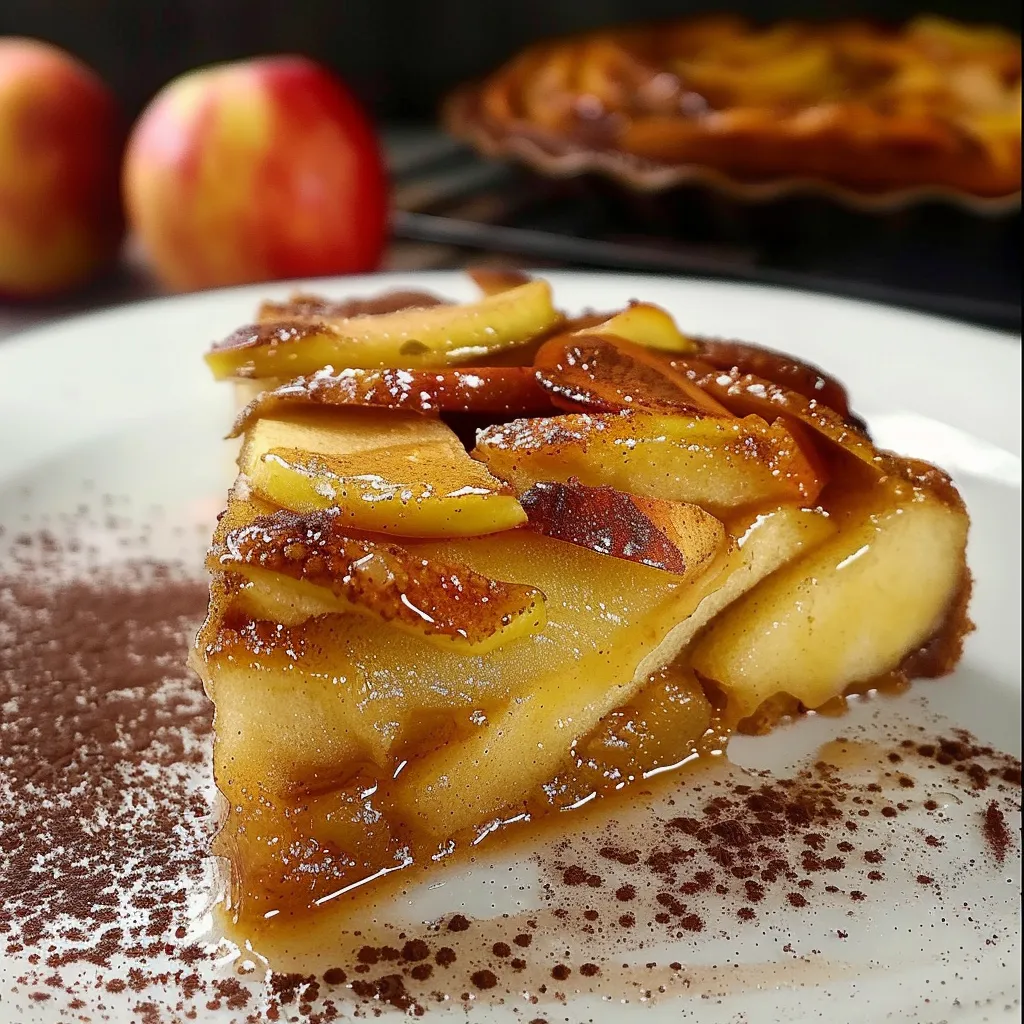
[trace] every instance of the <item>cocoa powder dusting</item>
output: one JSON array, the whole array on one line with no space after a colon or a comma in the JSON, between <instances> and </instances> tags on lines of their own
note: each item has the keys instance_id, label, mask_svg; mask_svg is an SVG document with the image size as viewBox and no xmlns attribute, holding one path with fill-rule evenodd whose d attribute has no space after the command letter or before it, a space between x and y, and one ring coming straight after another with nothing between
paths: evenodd
<instances>
[{"instance_id":1,"label":"cocoa powder dusting","mask_svg":"<svg viewBox=\"0 0 1024 1024\"><path fill-rule=\"evenodd\" d=\"M451 909L435 922L353 933L338 961L321 963L318 974L278 973L257 982L213 977L205 949L191 940L188 898L200 882L210 829L210 792L194 780L209 778L210 710L199 684L182 666L191 636L206 605L206 588L170 568L139 563L102 578L47 587L22 574L0 582L0 869L0 936L8 955L36 956L37 975L26 975L26 997L42 1002L69 989L61 971L85 964L99 973L97 992L134 998L135 1019L153 1024L228 1011L238 1023L289 1020L316 1024L389 1012L421 1017L435 1006L528 1002L563 1002L575 990L618 998L637 985L623 971L692 973L684 954L707 935L785 927L798 937L800 920L820 908L841 908L851 923L834 934L852 943L858 915L875 907L890 875L928 888L922 897L940 899L945 877L936 856L953 857L959 845L943 840L943 806L935 797L952 789L972 805L992 861L1003 865L1014 837L1006 816L1015 805L1021 765L960 731L875 752L888 781L859 782L843 769L843 744L787 778L726 767L710 777L691 772L657 780L663 791L638 828L612 820L574 830L571 819L556 846L526 847L544 881L539 909L479 920ZM893 837L910 835L928 863L895 851ZM175 988L185 1002L169 1006L152 995L156 985ZM672 964L650 960L652 945L672 942ZM640 982L645 999L656 1000L671 982L661 973L661 985ZM913 814L926 815L927 830L909 822Z\"/></svg>"},{"instance_id":2,"label":"cocoa powder dusting","mask_svg":"<svg viewBox=\"0 0 1024 1024\"><path fill-rule=\"evenodd\" d=\"M0 766L0 924L8 954L36 948L51 968L86 962L103 967L123 955L142 963L154 944L166 955L182 949L175 927L187 927L185 899L200 877L207 842L209 809L206 797L187 781L189 767L208 758L211 711L198 681L183 667L183 654L206 605L206 586L164 566L136 562L112 574L94 573L91 581L46 585L25 574L0 580Z\"/></svg>"},{"instance_id":3,"label":"cocoa powder dusting","mask_svg":"<svg viewBox=\"0 0 1024 1024\"><path fill-rule=\"evenodd\" d=\"M1004 863L1011 840L1011 834L1006 824L1005 817L996 801L990 801L984 813L984 819L983 832L989 849L998 864Z\"/></svg>"},{"instance_id":4,"label":"cocoa powder dusting","mask_svg":"<svg viewBox=\"0 0 1024 1024\"><path fill-rule=\"evenodd\" d=\"M71 1012L96 1007L95 991L131 999L136 1019L155 1022L196 1013L211 985L216 1003L240 1011L252 996L237 981L201 979L191 966L210 957L188 937L197 907L188 903L202 888L210 825L209 773L212 710L197 679L184 666L185 655L206 607L207 585L181 567L141 559L112 566L97 562L98 546L45 533L19 535L10 549L0 551L0 770L0 943L5 955L30 965L18 986L40 985ZM100 541L104 529L119 548L147 549L148 529L130 536L121 517L108 512L101 528L83 505L77 515ZM155 986L176 988L180 996L168 1007L165 995L151 996Z\"/></svg>"}]
</instances>

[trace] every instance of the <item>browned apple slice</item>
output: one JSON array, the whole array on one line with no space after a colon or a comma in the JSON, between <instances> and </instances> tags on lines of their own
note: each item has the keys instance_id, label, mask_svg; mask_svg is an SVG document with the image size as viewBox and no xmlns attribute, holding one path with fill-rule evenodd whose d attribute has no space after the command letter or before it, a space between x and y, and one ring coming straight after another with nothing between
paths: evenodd
<instances>
[{"instance_id":1,"label":"browned apple slice","mask_svg":"<svg viewBox=\"0 0 1024 1024\"><path fill-rule=\"evenodd\" d=\"M545 481L535 484L519 498L532 528L548 536L583 546L600 553L639 562L690 579L702 573L722 549L725 542L725 529L722 523L696 505L641 497L606 487L588 487L577 482L563 483Z\"/></svg>"},{"instance_id":2,"label":"browned apple slice","mask_svg":"<svg viewBox=\"0 0 1024 1024\"><path fill-rule=\"evenodd\" d=\"M404 309L392 313L335 318L321 316L295 317L284 320L263 322L241 328L207 352L205 359L216 377L290 378L316 372L328 366L339 368L373 368L385 366L425 367L479 362L483 356L526 344L553 328L563 319L553 306L550 285L539 279L517 288L462 305L436 305L428 308Z\"/></svg>"},{"instance_id":3,"label":"browned apple slice","mask_svg":"<svg viewBox=\"0 0 1024 1024\"><path fill-rule=\"evenodd\" d=\"M537 481L567 481L574 478L590 486L607 485L633 494L697 504L714 514L757 503L814 502L825 482L812 460L782 422L770 425L756 415L740 419L696 418L636 411L617 414L579 414L515 421L484 430L472 454L486 463L493 474L523 493Z\"/></svg>"},{"instance_id":4,"label":"browned apple slice","mask_svg":"<svg viewBox=\"0 0 1024 1024\"><path fill-rule=\"evenodd\" d=\"M695 669L723 689L737 718L752 714L765 700L784 693L815 709L853 684L866 684L897 668L904 657L920 649L941 629L968 580L964 554L969 520L959 499L937 473L938 490L917 484L921 466L883 458L883 465L896 471L848 499L848 506L829 510L838 532L805 556L766 578L713 621L696 642L690 658Z\"/></svg>"},{"instance_id":5,"label":"browned apple slice","mask_svg":"<svg viewBox=\"0 0 1024 1024\"><path fill-rule=\"evenodd\" d=\"M531 279L529 275L519 270L508 268L486 267L472 267L467 270L468 275L484 295L495 295L529 283Z\"/></svg>"},{"instance_id":6,"label":"browned apple slice","mask_svg":"<svg viewBox=\"0 0 1024 1024\"><path fill-rule=\"evenodd\" d=\"M336 514L325 512L303 515L280 511L227 531L222 542L214 545L207 560L210 571L243 576L250 585L235 598L250 614L289 626L318 615L354 611L381 619L395 627L469 654L482 654L515 639L544 629L544 596L533 587L496 581L462 566L451 565L418 556L397 545L345 535Z\"/></svg>"},{"instance_id":7,"label":"browned apple slice","mask_svg":"<svg viewBox=\"0 0 1024 1024\"><path fill-rule=\"evenodd\" d=\"M756 415L772 422L783 413L803 422L833 446L851 454L879 473L883 471L877 462L875 449L868 438L856 428L845 422L837 412L822 402L758 376L743 372L741 368L717 369L697 361L672 359L668 362L673 368L686 375L692 382L739 416Z\"/></svg>"},{"instance_id":8,"label":"browned apple slice","mask_svg":"<svg viewBox=\"0 0 1024 1024\"><path fill-rule=\"evenodd\" d=\"M573 335L553 337L540 348L535 359L537 380L550 394L553 403L572 412L583 406L604 413L638 408L688 415L715 415L731 418L731 413L662 359L645 357L641 349L614 336L603 337L590 333L588 329Z\"/></svg>"},{"instance_id":9,"label":"browned apple slice","mask_svg":"<svg viewBox=\"0 0 1024 1024\"><path fill-rule=\"evenodd\" d=\"M407 309L423 309L451 303L430 293L411 290L395 290L373 297L333 300L313 294L297 292L284 302L263 301L259 309L258 320L264 322L309 317L340 318L391 313Z\"/></svg>"},{"instance_id":10,"label":"browned apple slice","mask_svg":"<svg viewBox=\"0 0 1024 1024\"><path fill-rule=\"evenodd\" d=\"M322 371L259 394L238 416L229 437L239 436L256 419L287 409L322 406L385 408L423 413L471 413L498 419L510 416L539 415L552 410L551 400L529 367L482 367L478 368L448 368L435 370L367 369L346 369L339 372Z\"/></svg>"},{"instance_id":11,"label":"browned apple slice","mask_svg":"<svg viewBox=\"0 0 1024 1024\"><path fill-rule=\"evenodd\" d=\"M852 418L846 388L838 381L817 367L799 360L792 356L763 347L732 340L710 339L697 339L696 357L713 368L730 371L736 368L743 374L752 374L770 381L782 388L802 394L806 398L826 405L847 421Z\"/></svg>"}]
</instances>

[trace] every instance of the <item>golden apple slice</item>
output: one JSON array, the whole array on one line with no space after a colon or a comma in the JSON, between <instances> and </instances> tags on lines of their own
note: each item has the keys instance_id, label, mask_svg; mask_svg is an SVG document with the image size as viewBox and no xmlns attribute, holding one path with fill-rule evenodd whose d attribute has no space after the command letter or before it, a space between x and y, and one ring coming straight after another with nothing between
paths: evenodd
<instances>
[{"instance_id":1,"label":"golden apple slice","mask_svg":"<svg viewBox=\"0 0 1024 1024\"><path fill-rule=\"evenodd\" d=\"M683 652L700 631L722 611L778 569L818 546L837 532L835 524L827 513L819 509L785 505L773 510L738 516L728 525L733 547L721 568L720 585L703 598L693 613L674 626L662 643L641 665L641 672L655 672L660 666L687 657Z\"/></svg>"},{"instance_id":2,"label":"golden apple slice","mask_svg":"<svg viewBox=\"0 0 1024 1024\"><path fill-rule=\"evenodd\" d=\"M537 381L530 367L480 367L476 368L447 368L435 370L365 369L347 369L336 372L321 371L257 394L237 418L229 436L238 436L256 419L273 415L281 411L321 406L379 408L422 413L470 413L494 418L543 414L552 410L550 398Z\"/></svg>"},{"instance_id":3,"label":"golden apple slice","mask_svg":"<svg viewBox=\"0 0 1024 1024\"><path fill-rule=\"evenodd\" d=\"M427 292L396 290L372 297L341 300L331 300L320 296L298 292L285 302L264 301L260 306L258 316L259 322L276 322L287 319L308 317L351 317L395 312L401 310L452 304ZM242 410L262 393L280 388L287 382L278 378L248 378L240 377L233 380L236 409Z\"/></svg>"},{"instance_id":4,"label":"golden apple slice","mask_svg":"<svg viewBox=\"0 0 1024 1024\"><path fill-rule=\"evenodd\" d=\"M573 412L582 407L598 411L622 411L636 408L686 415L711 415L733 418L731 413L662 359L646 356L641 348L613 336L599 337L586 330L567 336L558 336L546 342L538 351L534 364L539 385L548 391L554 403Z\"/></svg>"},{"instance_id":5,"label":"golden apple slice","mask_svg":"<svg viewBox=\"0 0 1024 1024\"><path fill-rule=\"evenodd\" d=\"M420 635L440 645L479 654L544 628L544 596L532 587L499 582L461 567L419 557L396 545L346 536L339 516L326 511L301 516L282 510L226 532L223 543L213 546L207 560L210 571L243 576L248 582L234 602L272 621L290 625L321 613L354 612L374 616L399 629Z\"/></svg>"},{"instance_id":6,"label":"golden apple slice","mask_svg":"<svg viewBox=\"0 0 1024 1024\"><path fill-rule=\"evenodd\" d=\"M552 537L589 548L600 553L627 559L667 571L687 580L705 571L725 544L725 529L722 523L696 505L666 501L627 494L609 487L588 487L576 482L566 484L543 481L532 486L520 499L532 529Z\"/></svg>"},{"instance_id":7,"label":"golden apple slice","mask_svg":"<svg viewBox=\"0 0 1024 1024\"><path fill-rule=\"evenodd\" d=\"M246 733L218 732L218 741L242 774L264 779L269 764L277 764L273 775L297 784L309 769L326 779L339 771L332 754L355 744L390 777L400 759L430 754L438 747L422 737L423 718L448 715L453 745L501 718L509 702L538 696L557 683L585 694L631 679L637 662L658 643L658 610L688 590L690 585L667 573L628 560L612 558L526 530L483 537L409 544L408 552L432 566L467 566L471 573L544 593L544 628L479 655L449 643L432 643L420 632L398 630L375 615L338 613L323 600L299 604L287 578L277 577L273 594L264 586L257 595L237 574L215 573L213 615L199 638L198 667L205 678L231 679L231 693L244 692L250 705L272 708L285 701L291 688L303 696L280 746L272 737L254 745ZM221 550L228 535L247 521L252 509L245 503L233 502L217 531ZM663 616L665 630L675 623L676 604ZM569 748L561 734L560 758Z\"/></svg>"},{"instance_id":8,"label":"golden apple slice","mask_svg":"<svg viewBox=\"0 0 1024 1024\"><path fill-rule=\"evenodd\" d=\"M554 327L562 317L553 307L550 285L539 280L470 304L401 310L387 314L334 318L314 316L264 322L239 329L206 353L206 360L217 379L235 376L291 378L327 368L372 368L386 366L425 367L478 361L482 356L525 344Z\"/></svg>"},{"instance_id":9,"label":"golden apple slice","mask_svg":"<svg viewBox=\"0 0 1024 1024\"><path fill-rule=\"evenodd\" d=\"M657 646L675 623L691 614L703 597L720 583L720 574L714 567L691 582L672 586L670 574L635 563L588 553L610 565L627 566L634 572L633 593L624 597L648 606L641 618L627 618L616 642L597 645L591 640L575 651L553 648L571 656L555 670L546 672L470 737L412 761L398 778L393 797L397 813L421 834L442 841L461 830L487 822L492 817L520 813L527 805L532 791L554 776L577 740L591 732L605 715L629 702L641 689L652 672L639 673L637 668ZM517 765L515 780L491 766ZM607 570L595 566L594 575L604 575ZM574 545L564 545L582 552L586 550Z\"/></svg>"},{"instance_id":10,"label":"golden apple slice","mask_svg":"<svg viewBox=\"0 0 1024 1024\"><path fill-rule=\"evenodd\" d=\"M819 471L783 423L768 424L757 416L728 420L630 412L619 414L580 414L516 421L484 430L472 455L484 461L492 473L522 493L537 481L569 481L572 477L589 486L605 485L642 496L697 504L713 514L741 506L796 501L813 504L824 483Z\"/></svg>"},{"instance_id":11,"label":"golden apple slice","mask_svg":"<svg viewBox=\"0 0 1024 1024\"><path fill-rule=\"evenodd\" d=\"M239 458L239 467L255 493L297 513L336 508L341 521L352 529L416 537L470 536L509 530L526 522L526 514L505 485L490 474L483 465L469 457L455 433L441 421L426 417L355 409L316 409L258 419L248 431Z\"/></svg>"},{"instance_id":12,"label":"golden apple slice","mask_svg":"<svg viewBox=\"0 0 1024 1024\"><path fill-rule=\"evenodd\" d=\"M869 682L894 669L937 632L963 584L967 517L960 505L896 476L882 479L866 499L832 514L839 527L835 537L764 581L712 623L691 654L694 669L723 687L736 718L750 715L768 698L783 692L814 709L852 684Z\"/></svg>"},{"instance_id":13,"label":"golden apple slice","mask_svg":"<svg viewBox=\"0 0 1024 1024\"><path fill-rule=\"evenodd\" d=\"M681 332L670 314L659 306L642 302L632 302L627 308L601 323L585 329L587 334L613 338L620 338L644 347L670 353L691 354L697 351L697 344Z\"/></svg>"}]
</instances>

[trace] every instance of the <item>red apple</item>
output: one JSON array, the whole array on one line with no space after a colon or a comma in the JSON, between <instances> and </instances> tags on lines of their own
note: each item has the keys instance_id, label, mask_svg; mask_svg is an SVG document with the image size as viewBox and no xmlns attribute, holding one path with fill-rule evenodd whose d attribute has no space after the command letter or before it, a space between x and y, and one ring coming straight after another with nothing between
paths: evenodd
<instances>
[{"instance_id":1,"label":"red apple","mask_svg":"<svg viewBox=\"0 0 1024 1024\"><path fill-rule=\"evenodd\" d=\"M368 271L378 267L387 235L387 184L379 147L369 122L346 88L329 71L300 56L277 56L200 69L172 81L154 98L131 133L125 158L123 188L129 220L161 281L170 288L181 290L287 278Z\"/></svg>"},{"instance_id":2,"label":"red apple","mask_svg":"<svg viewBox=\"0 0 1024 1024\"><path fill-rule=\"evenodd\" d=\"M113 261L123 232L119 193L119 167L123 137L122 121L114 96L94 72L70 55L48 44L24 38L0 38L0 295L19 298L41 297L64 291L86 281Z\"/></svg>"}]
</instances>

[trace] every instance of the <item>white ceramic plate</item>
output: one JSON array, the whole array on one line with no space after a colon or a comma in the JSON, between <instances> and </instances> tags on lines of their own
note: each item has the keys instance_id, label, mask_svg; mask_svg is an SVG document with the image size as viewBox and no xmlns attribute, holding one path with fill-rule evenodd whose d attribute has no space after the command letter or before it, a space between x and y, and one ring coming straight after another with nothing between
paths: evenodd
<instances>
[{"instance_id":1,"label":"white ceramic plate","mask_svg":"<svg viewBox=\"0 0 1024 1024\"><path fill-rule=\"evenodd\" d=\"M615 307L636 296L666 306L690 331L756 340L819 363L845 382L881 445L930 459L952 471L974 517L969 556L977 583L972 614L978 626L956 675L875 707L856 709L841 725L819 717L767 738L737 742L730 752L742 763L793 763L859 716L942 714L999 748L1020 755L1020 346L1018 338L861 303L745 286L611 275L551 273L559 304L569 309ZM214 443L229 418L230 397L210 380L200 357L207 344L250 318L259 299L289 294L291 284L231 290L149 302L63 322L0 342L0 523L22 529L75 508L82 499L81 481L94 480L94 492L125 496L135 510L154 517L156 553L199 558L206 531L223 500L227 471ZM621 1002L613 992L532 1011L550 1020L731 1021L883 1020L978 1021L1019 1016L1019 861L1016 851L999 872L961 871L946 893L943 915L916 894L896 889L875 905L841 946L826 938L815 916L789 917L781 907L767 928L681 943L661 951L662 957L720 971L713 999L699 985L645 1005ZM392 912L421 920L460 910L484 918L530 904L533 867L515 859L449 871L442 886L397 897ZM473 285L457 274L423 274L316 282L303 286L333 295L373 293L396 287L425 288L459 299L473 296ZM58 1000L36 1004L10 990L22 965L13 956L0 964L0 1022L64 1020ZM470 1008L473 1021L530 1020L531 1008L512 999L503 1006ZM132 1020L131 1003L110 996L104 1020ZM982 856L979 838L965 834L952 857ZM743 983L721 984L722 964L734 970ZM498 871L521 886L493 884ZM1001 937L989 948L981 936L988 931ZM185 542L172 526L191 526ZM203 1009L200 1019L221 1020L221 1015ZM790 939L783 953L778 935Z\"/></svg>"}]
</instances>

